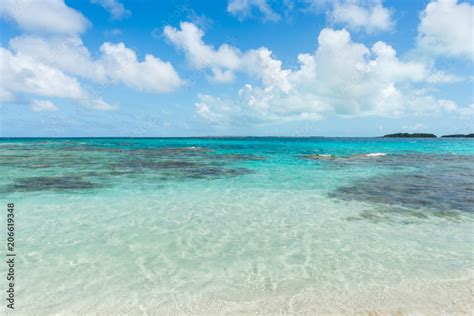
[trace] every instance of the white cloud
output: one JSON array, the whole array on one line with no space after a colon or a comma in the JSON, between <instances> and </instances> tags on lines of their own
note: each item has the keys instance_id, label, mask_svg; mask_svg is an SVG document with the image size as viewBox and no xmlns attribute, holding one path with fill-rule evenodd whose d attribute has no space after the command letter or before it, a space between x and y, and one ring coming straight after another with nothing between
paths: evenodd
<instances>
[{"instance_id":1,"label":"white cloud","mask_svg":"<svg viewBox=\"0 0 474 316\"><path fill-rule=\"evenodd\" d=\"M474 5L471 5L467 2L459 3L455 0L438 0L430 2L422 12L420 16L421 21L418 30L418 46L421 50L430 54L453 57L461 57L470 59L474 59Z\"/></svg>"},{"instance_id":2,"label":"white cloud","mask_svg":"<svg viewBox=\"0 0 474 316\"><path fill-rule=\"evenodd\" d=\"M36 99L31 102L31 107L32 111L37 112L47 111L48 112L57 111L58 109L58 107L52 102L48 100L38 100Z\"/></svg>"},{"instance_id":3,"label":"white cloud","mask_svg":"<svg viewBox=\"0 0 474 316\"><path fill-rule=\"evenodd\" d=\"M97 109L106 110L112 109L112 106L100 99L94 97L88 92L84 90L77 79L66 74L60 70L46 63L37 60L30 56L16 54L2 47L0 47L0 85L0 102L14 101L17 94L27 94L52 97L58 97L71 99L81 104L92 107Z\"/></svg>"},{"instance_id":4,"label":"white cloud","mask_svg":"<svg viewBox=\"0 0 474 316\"><path fill-rule=\"evenodd\" d=\"M199 101L195 103L196 110L197 114L208 121L217 125L224 125L229 123L230 113L232 109L232 105L225 101L223 101L219 98L208 95L200 94L199 93L198 98Z\"/></svg>"},{"instance_id":5,"label":"white cloud","mask_svg":"<svg viewBox=\"0 0 474 316\"><path fill-rule=\"evenodd\" d=\"M247 18L251 16L253 12L253 10L257 10L261 15L262 13L264 20L272 21L276 21L280 19L280 16L272 10L271 6L268 4L266 0L229 0L227 7L227 11L233 15L238 17L239 19L243 19Z\"/></svg>"},{"instance_id":6,"label":"white cloud","mask_svg":"<svg viewBox=\"0 0 474 316\"><path fill-rule=\"evenodd\" d=\"M329 17L333 22L342 24L352 30L364 30L369 33L381 31L386 31L392 29L394 23L393 23L390 10L384 7L381 0L346 0L342 1L334 1L333 8L329 13Z\"/></svg>"},{"instance_id":7,"label":"white cloud","mask_svg":"<svg viewBox=\"0 0 474 316\"><path fill-rule=\"evenodd\" d=\"M432 83L453 83L460 82L465 80L465 78L452 74L444 72L445 71L437 71L433 73L427 78L427 82Z\"/></svg>"},{"instance_id":8,"label":"white cloud","mask_svg":"<svg viewBox=\"0 0 474 316\"><path fill-rule=\"evenodd\" d=\"M74 9L67 6L63 0L27 0L23 1L9 0L2 0L0 3L0 16L13 20L23 29L34 32L44 32L57 33L74 34L83 32L89 26L89 22L81 13Z\"/></svg>"},{"instance_id":9,"label":"white cloud","mask_svg":"<svg viewBox=\"0 0 474 316\"><path fill-rule=\"evenodd\" d=\"M227 45L222 45L216 50L202 41L203 32L191 24L181 24L181 31L171 28L165 29L165 35L178 47L184 50L191 64L198 67L233 73L240 71L262 82L260 86L244 85L235 98L221 98L209 95L199 95L195 105L198 115L217 124L224 124L234 121L250 123L314 119L318 119L327 114L337 114L347 116L397 116L428 113L456 112L459 106L448 100L437 100L426 91L412 88L419 84L432 82L434 77L443 78L440 72L436 73L421 62L403 61L398 58L396 52L390 45L379 41L370 48L352 41L349 32L342 30L323 29L318 38L318 49L312 54L299 54L298 59L300 64L298 69L283 69L281 61L272 57L271 51L266 48L261 48L244 52ZM223 58L222 47L231 53L232 58Z\"/></svg>"},{"instance_id":10,"label":"white cloud","mask_svg":"<svg viewBox=\"0 0 474 316\"><path fill-rule=\"evenodd\" d=\"M178 48L184 51L190 64L198 69L202 69L207 67L222 68L226 68L232 70L239 67L240 60L240 51L237 49L226 44L222 45L216 50L211 46L206 44L201 40L205 33L194 24L187 22L181 22L179 30L170 26L166 26L164 29L164 36L174 45Z\"/></svg>"},{"instance_id":11,"label":"white cloud","mask_svg":"<svg viewBox=\"0 0 474 316\"><path fill-rule=\"evenodd\" d=\"M29 93L46 96L50 96L72 98L82 98L85 94L79 83L76 79L65 74L59 70L44 63L39 62L30 56L18 55L0 47L0 71L2 74L0 77L0 85L3 91L6 91L6 100L12 99L15 93Z\"/></svg>"},{"instance_id":12,"label":"white cloud","mask_svg":"<svg viewBox=\"0 0 474 316\"><path fill-rule=\"evenodd\" d=\"M25 30L26 34L11 39L9 43L10 49L0 47L0 102L16 101L18 95L30 95L65 98L71 99L85 106L103 110L109 110L114 108L100 97L98 92L106 85L121 83L134 89L155 93L170 92L183 85L184 81L178 75L171 63L163 61L157 57L147 53L143 60L139 60L135 51L126 47L124 43L103 43L100 48L100 54L96 57L91 54L79 36L91 23L78 11L66 5L63 0L32 0L22 1L6 0L0 2L0 16L12 20ZM118 0L97 0L95 1L109 10L115 19L130 14ZM98 88L85 89L81 86L80 79L86 79L104 85Z\"/></svg>"},{"instance_id":13,"label":"white cloud","mask_svg":"<svg viewBox=\"0 0 474 316\"><path fill-rule=\"evenodd\" d=\"M181 86L183 82L171 64L151 55L147 54L144 61L139 61L134 50L126 47L124 43L115 44L107 42L100 47L101 54L97 59L93 59L89 51L83 44L81 39L77 37L52 37L23 36L11 39L10 46L20 56L29 56L38 61L55 67L67 73L105 84L121 82L130 87L140 90L152 92L170 92Z\"/></svg>"},{"instance_id":14,"label":"white cloud","mask_svg":"<svg viewBox=\"0 0 474 316\"><path fill-rule=\"evenodd\" d=\"M180 23L180 30L174 28L169 26L165 26L164 33L165 37L176 47L184 52L190 65L201 70L208 69L212 80L218 82L229 82L233 80L236 71L243 71L263 80L266 84L274 83L285 89L289 88L285 78L288 72L281 69L281 62L272 58L269 50L265 48L261 48L243 53L238 49L226 44L221 45L218 49L204 43L202 39L204 32L192 23L186 22Z\"/></svg>"},{"instance_id":15,"label":"white cloud","mask_svg":"<svg viewBox=\"0 0 474 316\"><path fill-rule=\"evenodd\" d=\"M455 114L459 114L458 110L460 107L454 102L450 100L442 99L438 99L430 95L423 89L408 91L406 96L406 100L407 104L406 106L409 110L409 114L421 116L422 115L439 115L448 113Z\"/></svg>"},{"instance_id":16,"label":"white cloud","mask_svg":"<svg viewBox=\"0 0 474 316\"><path fill-rule=\"evenodd\" d=\"M106 74L110 79L120 81L129 86L140 90L152 92L170 92L181 86L183 82L171 64L172 63L161 61L160 59L149 54L145 55L144 61L138 61L135 51L128 48L122 43L115 44L106 42L100 48L102 54L101 58L98 62L106 69Z\"/></svg>"},{"instance_id":17,"label":"white cloud","mask_svg":"<svg viewBox=\"0 0 474 316\"><path fill-rule=\"evenodd\" d=\"M126 9L122 3L117 0L91 0L92 3L95 3L100 5L110 13L112 18L115 19L121 19L130 15L131 13L130 11Z\"/></svg>"},{"instance_id":18,"label":"white cloud","mask_svg":"<svg viewBox=\"0 0 474 316\"><path fill-rule=\"evenodd\" d=\"M86 78L92 78L97 81L104 82L106 77L106 72L103 65L98 64L93 61L88 50L83 44L82 40L78 37L66 37L62 36L48 37L44 37L23 35L10 40L9 44L13 51L20 56L30 57L38 61L59 69L65 72L80 76Z\"/></svg>"}]
</instances>

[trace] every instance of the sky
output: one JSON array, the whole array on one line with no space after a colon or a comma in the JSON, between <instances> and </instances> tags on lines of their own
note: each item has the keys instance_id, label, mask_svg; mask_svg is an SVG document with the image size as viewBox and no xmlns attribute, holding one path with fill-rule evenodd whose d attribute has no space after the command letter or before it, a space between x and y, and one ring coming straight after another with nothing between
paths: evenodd
<instances>
[{"instance_id":1,"label":"sky","mask_svg":"<svg viewBox=\"0 0 474 316\"><path fill-rule=\"evenodd\" d=\"M133 137L212 136L378 136L395 132L428 132L442 134L474 132L474 2L458 0L293 0L185 0L169 1L133 0L1 0L0 8L0 137L73 137L128 136Z\"/></svg>"}]
</instances>

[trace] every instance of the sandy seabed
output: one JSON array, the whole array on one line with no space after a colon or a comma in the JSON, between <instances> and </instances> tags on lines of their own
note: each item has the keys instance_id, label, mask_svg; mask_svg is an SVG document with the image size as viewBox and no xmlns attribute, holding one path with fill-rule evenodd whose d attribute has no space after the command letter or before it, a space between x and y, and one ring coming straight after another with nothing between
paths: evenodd
<instances>
[{"instance_id":1,"label":"sandy seabed","mask_svg":"<svg viewBox=\"0 0 474 316\"><path fill-rule=\"evenodd\" d=\"M405 284L403 288L377 287L364 289L327 292L323 293L315 289L306 289L293 296L279 295L253 300L240 300L233 298L223 299L224 294L219 295L219 299L183 299L177 295L174 299L162 302L154 306L152 301L144 304L121 306L107 306L100 304L93 307L74 307L55 312L56 315L69 315L73 314L90 315L474 315L474 278L467 278L461 280L443 281L428 283Z\"/></svg>"}]
</instances>

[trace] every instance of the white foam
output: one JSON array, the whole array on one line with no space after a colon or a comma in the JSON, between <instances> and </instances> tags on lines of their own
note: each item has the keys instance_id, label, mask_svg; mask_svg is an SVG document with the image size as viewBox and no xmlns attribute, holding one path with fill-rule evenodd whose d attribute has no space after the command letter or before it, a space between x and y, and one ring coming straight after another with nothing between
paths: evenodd
<instances>
[{"instance_id":1,"label":"white foam","mask_svg":"<svg viewBox=\"0 0 474 316\"><path fill-rule=\"evenodd\" d=\"M388 155L385 153L368 153L370 154L366 154L363 156L370 157L382 157Z\"/></svg>"}]
</instances>

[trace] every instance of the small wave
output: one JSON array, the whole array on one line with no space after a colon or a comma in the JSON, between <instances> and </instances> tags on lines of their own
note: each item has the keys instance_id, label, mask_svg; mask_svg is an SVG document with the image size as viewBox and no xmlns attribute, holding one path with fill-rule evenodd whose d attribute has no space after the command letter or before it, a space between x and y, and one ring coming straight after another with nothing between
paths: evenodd
<instances>
[{"instance_id":1,"label":"small wave","mask_svg":"<svg viewBox=\"0 0 474 316\"><path fill-rule=\"evenodd\" d=\"M349 159L356 158L374 158L383 157L387 155L386 153L368 153L366 154L356 154L349 157Z\"/></svg>"},{"instance_id":2,"label":"small wave","mask_svg":"<svg viewBox=\"0 0 474 316\"><path fill-rule=\"evenodd\" d=\"M178 147L177 150L188 152L198 152L202 153L206 152L210 152L214 151L210 149L205 147L195 146L190 146L186 147Z\"/></svg>"},{"instance_id":3,"label":"small wave","mask_svg":"<svg viewBox=\"0 0 474 316\"><path fill-rule=\"evenodd\" d=\"M183 150L192 151L206 151L209 150L203 147L193 146L189 146L187 147L183 147Z\"/></svg>"}]
</instances>

